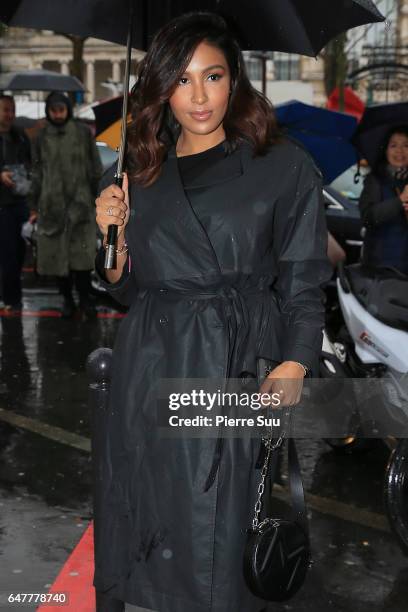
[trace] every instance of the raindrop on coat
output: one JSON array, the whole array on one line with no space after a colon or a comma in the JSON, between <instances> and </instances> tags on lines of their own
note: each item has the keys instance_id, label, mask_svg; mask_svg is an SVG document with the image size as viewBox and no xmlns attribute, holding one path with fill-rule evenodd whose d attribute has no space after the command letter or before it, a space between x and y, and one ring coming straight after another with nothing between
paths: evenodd
<instances>
[{"instance_id":1,"label":"raindrop on coat","mask_svg":"<svg viewBox=\"0 0 408 612\"><path fill-rule=\"evenodd\" d=\"M172 558L173 554L171 550L169 549L164 549L162 554L163 558L167 560Z\"/></svg>"},{"instance_id":2,"label":"raindrop on coat","mask_svg":"<svg viewBox=\"0 0 408 612\"><path fill-rule=\"evenodd\" d=\"M261 201L258 201L253 204L253 209L255 214L258 215L264 215L267 210L267 206L265 202Z\"/></svg>"}]
</instances>

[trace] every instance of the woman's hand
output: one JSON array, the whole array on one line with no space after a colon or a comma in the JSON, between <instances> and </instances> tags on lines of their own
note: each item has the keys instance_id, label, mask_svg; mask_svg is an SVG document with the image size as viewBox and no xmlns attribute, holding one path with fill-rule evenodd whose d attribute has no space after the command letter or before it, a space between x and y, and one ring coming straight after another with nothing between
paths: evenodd
<instances>
[{"instance_id":1,"label":"woman's hand","mask_svg":"<svg viewBox=\"0 0 408 612\"><path fill-rule=\"evenodd\" d=\"M303 387L303 381L305 374L303 367L299 364L293 361L285 361L272 370L265 379L260 388L260 393L279 394L281 406L292 406L298 404L300 400Z\"/></svg>"},{"instance_id":2,"label":"woman's hand","mask_svg":"<svg viewBox=\"0 0 408 612\"><path fill-rule=\"evenodd\" d=\"M408 186L407 184L404 188L404 189L399 195L399 197L404 206L404 207L406 211L406 205L408 205Z\"/></svg>"},{"instance_id":3,"label":"woman's hand","mask_svg":"<svg viewBox=\"0 0 408 612\"><path fill-rule=\"evenodd\" d=\"M10 171L4 171L0 173L0 182L6 186L8 188L12 188L14 187L14 183L12 179L13 175L14 174Z\"/></svg>"},{"instance_id":4,"label":"woman's hand","mask_svg":"<svg viewBox=\"0 0 408 612\"><path fill-rule=\"evenodd\" d=\"M96 200L96 221L101 232L106 239L109 225L118 225L118 239L122 234L122 240L118 240L118 247L123 241L123 232L128 222L129 214L128 176L124 172L122 189L118 186L113 184L102 191L100 195Z\"/></svg>"}]
</instances>

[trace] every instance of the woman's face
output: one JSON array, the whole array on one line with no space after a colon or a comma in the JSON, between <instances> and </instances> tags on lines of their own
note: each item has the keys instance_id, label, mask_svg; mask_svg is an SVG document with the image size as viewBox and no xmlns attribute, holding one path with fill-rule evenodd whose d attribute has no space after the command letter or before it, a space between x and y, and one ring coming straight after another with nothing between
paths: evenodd
<instances>
[{"instance_id":1,"label":"woman's face","mask_svg":"<svg viewBox=\"0 0 408 612\"><path fill-rule=\"evenodd\" d=\"M230 92L230 73L227 61L222 51L218 48L203 42L198 45L186 70L169 100L170 106L175 117L180 124L183 132L190 137L212 135L216 138L223 133L223 120L227 110Z\"/></svg>"},{"instance_id":2,"label":"woman's face","mask_svg":"<svg viewBox=\"0 0 408 612\"><path fill-rule=\"evenodd\" d=\"M408 137L404 134L395 133L391 137L387 147L386 153L386 157L389 164L395 167L399 167L408 166Z\"/></svg>"}]
</instances>

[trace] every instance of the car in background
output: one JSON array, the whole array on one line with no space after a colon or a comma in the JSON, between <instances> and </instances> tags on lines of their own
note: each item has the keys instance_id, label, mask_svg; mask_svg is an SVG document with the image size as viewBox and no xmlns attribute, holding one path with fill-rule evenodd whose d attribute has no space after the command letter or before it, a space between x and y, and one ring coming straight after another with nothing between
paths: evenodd
<instances>
[{"instance_id":1,"label":"car in background","mask_svg":"<svg viewBox=\"0 0 408 612\"><path fill-rule=\"evenodd\" d=\"M118 152L113 149L103 142L96 141L97 148L99 153L104 173L108 169L117 161L118 157Z\"/></svg>"},{"instance_id":2,"label":"car in background","mask_svg":"<svg viewBox=\"0 0 408 612\"><path fill-rule=\"evenodd\" d=\"M109 146L103 142L96 141L97 150L99 154L103 169L103 173L104 173L117 163L118 157L118 152L114 150Z\"/></svg>"},{"instance_id":3,"label":"car in background","mask_svg":"<svg viewBox=\"0 0 408 612\"><path fill-rule=\"evenodd\" d=\"M355 181L357 166L352 166L336 179L329 185L324 186L323 191L327 223L329 231L346 252L348 264L356 263L360 259L360 255L363 242L364 230L361 219L358 203L364 184L364 176L368 173L368 169L362 168L358 182Z\"/></svg>"}]
</instances>

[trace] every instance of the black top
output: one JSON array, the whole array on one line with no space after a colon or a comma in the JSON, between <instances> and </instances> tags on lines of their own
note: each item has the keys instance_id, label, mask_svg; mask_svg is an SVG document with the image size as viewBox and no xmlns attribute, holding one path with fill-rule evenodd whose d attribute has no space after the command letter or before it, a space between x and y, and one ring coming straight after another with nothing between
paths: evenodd
<instances>
[{"instance_id":1,"label":"black top","mask_svg":"<svg viewBox=\"0 0 408 612\"><path fill-rule=\"evenodd\" d=\"M213 212L205 196L208 184L225 181L228 177L231 170L229 164L225 162L228 155L225 148L225 140L217 145L202 152L177 158L178 167L181 180L187 198L195 214L206 231L210 229Z\"/></svg>"},{"instance_id":2,"label":"black top","mask_svg":"<svg viewBox=\"0 0 408 612\"><path fill-rule=\"evenodd\" d=\"M183 185L186 191L193 186L197 178L198 178L203 174L211 171L212 168L218 167L218 163L226 157L227 155L225 148L225 140L217 145L208 149L203 152L177 158L180 175Z\"/></svg>"}]
</instances>

